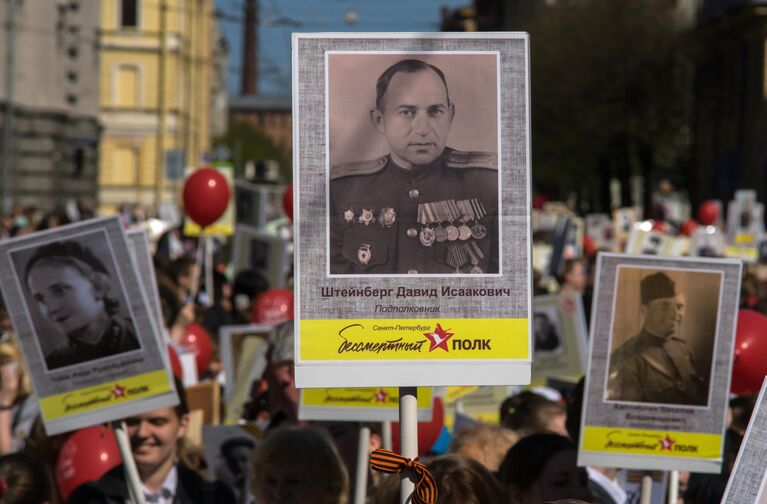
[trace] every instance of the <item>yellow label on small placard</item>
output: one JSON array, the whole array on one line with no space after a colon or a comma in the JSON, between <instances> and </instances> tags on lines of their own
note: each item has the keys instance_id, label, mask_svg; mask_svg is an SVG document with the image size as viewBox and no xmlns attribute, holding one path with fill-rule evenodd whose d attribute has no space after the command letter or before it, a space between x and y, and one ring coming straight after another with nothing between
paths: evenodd
<instances>
[{"instance_id":1,"label":"yellow label on small placard","mask_svg":"<svg viewBox=\"0 0 767 504\"><path fill-rule=\"evenodd\" d=\"M299 349L301 362L321 361L418 360L424 361L443 360L529 360L528 319L376 319L304 320L300 321L300 338Z\"/></svg>"},{"instance_id":2,"label":"yellow label on small placard","mask_svg":"<svg viewBox=\"0 0 767 504\"><path fill-rule=\"evenodd\" d=\"M734 240L736 245L744 245L751 244L755 242L755 235L748 233L737 233Z\"/></svg>"},{"instance_id":3,"label":"yellow label on small placard","mask_svg":"<svg viewBox=\"0 0 767 504\"><path fill-rule=\"evenodd\" d=\"M653 430L628 429L620 428L586 426L583 432L583 451L631 455L646 455L719 460L722 456L722 436L718 434L695 433Z\"/></svg>"},{"instance_id":4,"label":"yellow label on small placard","mask_svg":"<svg viewBox=\"0 0 767 504\"><path fill-rule=\"evenodd\" d=\"M758 250L756 247L746 246L726 246L725 251L725 257L744 259L750 261L756 261L758 257Z\"/></svg>"},{"instance_id":5,"label":"yellow label on small placard","mask_svg":"<svg viewBox=\"0 0 767 504\"><path fill-rule=\"evenodd\" d=\"M118 404L154 396L172 391L172 386L164 369L94 386L75 390L60 394L40 398L40 407L45 420L49 422L72 415L90 412Z\"/></svg>"},{"instance_id":6,"label":"yellow label on small placard","mask_svg":"<svg viewBox=\"0 0 767 504\"><path fill-rule=\"evenodd\" d=\"M476 391L480 387L476 386L449 386L446 391L445 398L445 403L450 404Z\"/></svg>"},{"instance_id":7,"label":"yellow label on small placard","mask_svg":"<svg viewBox=\"0 0 767 504\"><path fill-rule=\"evenodd\" d=\"M301 389L301 404L305 406L316 407L363 408L385 409L398 408L399 404L399 389L395 387L372 387L368 388L337 388ZM417 409L424 409L430 408L432 404L432 387L417 387Z\"/></svg>"}]
</instances>

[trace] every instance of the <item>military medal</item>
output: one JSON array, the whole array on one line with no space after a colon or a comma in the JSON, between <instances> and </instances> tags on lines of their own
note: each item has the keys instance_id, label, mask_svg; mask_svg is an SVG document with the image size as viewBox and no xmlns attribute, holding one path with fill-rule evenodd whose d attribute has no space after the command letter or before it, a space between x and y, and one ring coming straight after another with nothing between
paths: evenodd
<instances>
[{"instance_id":1,"label":"military medal","mask_svg":"<svg viewBox=\"0 0 767 504\"><path fill-rule=\"evenodd\" d=\"M387 228L391 228L396 220L396 213L394 209L390 207L386 207L381 210L378 220L382 227Z\"/></svg>"},{"instance_id":2,"label":"military medal","mask_svg":"<svg viewBox=\"0 0 767 504\"><path fill-rule=\"evenodd\" d=\"M454 268L456 273L460 273L460 269L467 261L467 253L463 246L458 244L454 244L449 247L446 258L448 264Z\"/></svg>"},{"instance_id":3,"label":"military medal","mask_svg":"<svg viewBox=\"0 0 767 504\"><path fill-rule=\"evenodd\" d=\"M479 265L480 260L484 258L484 254L479 246L476 242L472 241L463 244L463 248L464 247L469 257L472 266L469 272L474 274L479 273L483 273L483 271Z\"/></svg>"},{"instance_id":4,"label":"military medal","mask_svg":"<svg viewBox=\"0 0 767 504\"><path fill-rule=\"evenodd\" d=\"M425 246L429 247L433 244L436 238L436 235L434 230L428 227L421 228L421 231L419 237L420 242Z\"/></svg>"},{"instance_id":5,"label":"military medal","mask_svg":"<svg viewBox=\"0 0 767 504\"><path fill-rule=\"evenodd\" d=\"M447 232L444 228L440 227L436 227L438 228L434 229L436 237L436 241L440 243L441 243L447 240Z\"/></svg>"},{"instance_id":6,"label":"military medal","mask_svg":"<svg viewBox=\"0 0 767 504\"><path fill-rule=\"evenodd\" d=\"M353 222L354 218L354 212L352 208L350 208L345 211L343 215L345 220L349 223Z\"/></svg>"},{"instance_id":7,"label":"military medal","mask_svg":"<svg viewBox=\"0 0 767 504\"><path fill-rule=\"evenodd\" d=\"M367 226L375 221L375 219L371 210L363 209L358 221L366 226Z\"/></svg>"},{"instance_id":8,"label":"military medal","mask_svg":"<svg viewBox=\"0 0 767 504\"><path fill-rule=\"evenodd\" d=\"M474 214L476 223L471 229L472 235L475 239L482 239L486 237L487 233L487 228L483 225L479 223L479 220L483 218L486 214L483 204L476 198L473 198L469 201Z\"/></svg>"},{"instance_id":9,"label":"military medal","mask_svg":"<svg viewBox=\"0 0 767 504\"><path fill-rule=\"evenodd\" d=\"M357 257L359 262L364 265L368 264L372 257L371 244L361 244L358 250Z\"/></svg>"},{"instance_id":10,"label":"military medal","mask_svg":"<svg viewBox=\"0 0 767 504\"><path fill-rule=\"evenodd\" d=\"M468 200L461 200L454 203L456 210L460 216L461 220L461 224L458 229L459 233L459 240L465 241L472 237L471 228L465 222L473 220L473 212L469 203Z\"/></svg>"},{"instance_id":11,"label":"military medal","mask_svg":"<svg viewBox=\"0 0 767 504\"><path fill-rule=\"evenodd\" d=\"M418 210L418 222L423 226L419 234L419 240L423 246L430 247L436 239L436 234L434 230L428 226L436 221L434 210L431 203L424 203L419 205Z\"/></svg>"},{"instance_id":12,"label":"military medal","mask_svg":"<svg viewBox=\"0 0 767 504\"><path fill-rule=\"evenodd\" d=\"M449 241L453 241L457 240L459 236L459 232L457 228L451 224L445 228L445 230L447 234L447 238Z\"/></svg>"},{"instance_id":13,"label":"military medal","mask_svg":"<svg viewBox=\"0 0 767 504\"><path fill-rule=\"evenodd\" d=\"M464 241L465 241L472 237L472 231L467 225L463 224L458 228L459 236L459 240Z\"/></svg>"}]
</instances>

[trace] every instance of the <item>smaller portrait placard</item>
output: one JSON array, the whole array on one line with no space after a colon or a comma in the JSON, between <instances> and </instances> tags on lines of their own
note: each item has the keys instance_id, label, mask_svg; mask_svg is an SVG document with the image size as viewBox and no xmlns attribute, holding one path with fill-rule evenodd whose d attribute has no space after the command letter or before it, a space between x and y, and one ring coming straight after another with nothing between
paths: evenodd
<instances>
[{"instance_id":1,"label":"smaller portrait placard","mask_svg":"<svg viewBox=\"0 0 767 504\"><path fill-rule=\"evenodd\" d=\"M591 331L589 368L586 381L578 464L649 470L682 470L698 472L716 472L720 471L732 362L732 350L736 325L742 266L740 261L725 259L700 259L600 254L598 258Z\"/></svg>"},{"instance_id":2,"label":"smaller portrait placard","mask_svg":"<svg viewBox=\"0 0 767 504\"><path fill-rule=\"evenodd\" d=\"M674 237L658 232L645 230L639 225L634 225L630 232L628 241L624 252L630 254L653 255L677 257L683 255L686 249L683 237Z\"/></svg>"},{"instance_id":3,"label":"smaller portrait placard","mask_svg":"<svg viewBox=\"0 0 767 504\"><path fill-rule=\"evenodd\" d=\"M627 242L632 229L635 223L639 221L640 212L638 208L632 207L613 209L613 221L615 238L619 245Z\"/></svg>"},{"instance_id":4,"label":"smaller portrait placard","mask_svg":"<svg viewBox=\"0 0 767 504\"><path fill-rule=\"evenodd\" d=\"M613 222L607 214L587 214L585 220L586 234L591 237L598 250L614 250L616 243L616 237Z\"/></svg>"},{"instance_id":5,"label":"smaller portrait placard","mask_svg":"<svg viewBox=\"0 0 767 504\"><path fill-rule=\"evenodd\" d=\"M300 389L298 420L343 421L366 421L370 422L399 421L399 389L395 387L373 387L369 388L344 388ZM433 396L431 387L417 387L417 417L419 422L427 422L432 420L432 412Z\"/></svg>"},{"instance_id":6,"label":"smaller portrait placard","mask_svg":"<svg viewBox=\"0 0 767 504\"><path fill-rule=\"evenodd\" d=\"M253 324L254 325L242 325L222 326L219 330L219 338L221 351L222 363L225 373L225 384L226 422L235 422L242 418L243 409L250 395L254 382L260 380L267 365L266 354L268 338L273 326Z\"/></svg>"},{"instance_id":7,"label":"smaller portrait placard","mask_svg":"<svg viewBox=\"0 0 767 504\"><path fill-rule=\"evenodd\" d=\"M237 224L232 253L235 274L245 270L253 270L263 275L269 283L270 288L285 288L285 279L288 273L289 261L287 250L287 243L279 237L262 229L246 225Z\"/></svg>"},{"instance_id":8,"label":"smaller portrait placard","mask_svg":"<svg viewBox=\"0 0 767 504\"><path fill-rule=\"evenodd\" d=\"M700 226L693 231L691 239L691 246L690 255L698 257L724 257L726 248L725 237L720 228L715 226Z\"/></svg>"},{"instance_id":9,"label":"smaller portrait placard","mask_svg":"<svg viewBox=\"0 0 767 504\"><path fill-rule=\"evenodd\" d=\"M0 284L39 398L44 424L49 435L119 419L161 407L176 405L178 401L169 370L165 364L166 349L161 347L155 312L150 306L119 216L85 221L0 242Z\"/></svg>"},{"instance_id":10,"label":"smaller portrait placard","mask_svg":"<svg viewBox=\"0 0 767 504\"><path fill-rule=\"evenodd\" d=\"M767 504L767 378L763 384L742 443L723 497L722 501L731 504Z\"/></svg>"},{"instance_id":11,"label":"smaller portrait placard","mask_svg":"<svg viewBox=\"0 0 767 504\"><path fill-rule=\"evenodd\" d=\"M255 499L251 492L251 486L250 482L252 453L260 441L260 437L255 427L246 424L242 425L212 426L208 425L203 426L203 440L205 456L210 476L228 486L234 494L237 503L254 503Z\"/></svg>"},{"instance_id":12,"label":"smaller portrait placard","mask_svg":"<svg viewBox=\"0 0 767 504\"><path fill-rule=\"evenodd\" d=\"M533 375L533 382L545 381L547 377L579 377L586 371L587 355L587 328L580 294L572 292L562 292L558 295L536 296L533 301L533 338L534 342Z\"/></svg>"}]
</instances>

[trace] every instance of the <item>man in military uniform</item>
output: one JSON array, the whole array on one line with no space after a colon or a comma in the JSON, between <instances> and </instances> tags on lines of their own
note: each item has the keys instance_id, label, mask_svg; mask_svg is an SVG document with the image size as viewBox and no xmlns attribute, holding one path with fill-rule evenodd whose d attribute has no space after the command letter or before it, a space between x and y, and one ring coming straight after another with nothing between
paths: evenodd
<instances>
[{"instance_id":1,"label":"man in military uniform","mask_svg":"<svg viewBox=\"0 0 767 504\"><path fill-rule=\"evenodd\" d=\"M644 278L640 284L640 291L644 321L641 332L627 341L611 355L608 381L607 400L705 406L708 400L708 382L697 370L693 356L685 340L676 336L684 316L685 301L683 295L677 292L675 282L664 273L658 272Z\"/></svg>"},{"instance_id":2,"label":"man in military uniform","mask_svg":"<svg viewBox=\"0 0 767 504\"><path fill-rule=\"evenodd\" d=\"M25 274L26 285L32 298L36 301L39 312L66 336L66 343L46 355L46 363L49 370L110 356L140 348L132 322L118 315L119 301L110 296L111 280L105 267L89 250L78 243L65 241L52 243L39 248L28 261Z\"/></svg>"},{"instance_id":3,"label":"man in military uniform","mask_svg":"<svg viewBox=\"0 0 767 504\"><path fill-rule=\"evenodd\" d=\"M498 179L496 154L484 152L461 152L445 146L455 112L444 75L439 68L419 60L407 59L396 63L383 72L377 83L376 108L370 111L370 118L376 130L386 138L391 153L374 160L332 166L330 188L330 273L335 274L458 274L498 273Z\"/></svg>"}]
</instances>

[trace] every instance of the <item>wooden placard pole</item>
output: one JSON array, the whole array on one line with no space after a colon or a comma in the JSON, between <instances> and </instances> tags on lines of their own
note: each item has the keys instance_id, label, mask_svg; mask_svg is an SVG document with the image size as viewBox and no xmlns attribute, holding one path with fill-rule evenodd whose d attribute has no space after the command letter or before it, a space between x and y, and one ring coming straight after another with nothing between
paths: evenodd
<instances>
[{"instance_id":1,"label":"wooden placard pole","mask_svg":"<svg viewBox=\"0 0 767 504\"><path fill-rule=\"evenodd\" d=\"M129 491L129 495L132 503L137 504L145 504L145 501L137 468L133 457L126 425L124 421L114 421L112 425L120 452L122 457L126 483Z\"/></svg>"}]
</instances>

